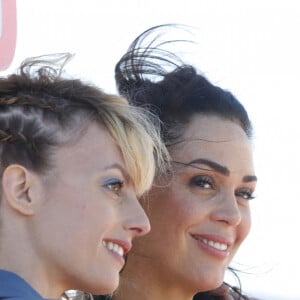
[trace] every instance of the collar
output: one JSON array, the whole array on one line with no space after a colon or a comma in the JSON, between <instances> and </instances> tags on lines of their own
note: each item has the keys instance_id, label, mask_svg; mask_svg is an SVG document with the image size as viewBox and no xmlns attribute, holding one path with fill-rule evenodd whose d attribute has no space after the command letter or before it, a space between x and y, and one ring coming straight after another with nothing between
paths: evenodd
<instances>
[{"instance_id":1,"label":"collar","mask_svg":"<svg viewBox=\"0 0 300 300\"><path fill-rule=\"evenodd\" d=\"M26 300L43 300L43 299L40 294L37 293L26 281L16 274L12 272L0 269L0 300L8 299L11 300L19 299Z\"/></svg>"}]
</instances>

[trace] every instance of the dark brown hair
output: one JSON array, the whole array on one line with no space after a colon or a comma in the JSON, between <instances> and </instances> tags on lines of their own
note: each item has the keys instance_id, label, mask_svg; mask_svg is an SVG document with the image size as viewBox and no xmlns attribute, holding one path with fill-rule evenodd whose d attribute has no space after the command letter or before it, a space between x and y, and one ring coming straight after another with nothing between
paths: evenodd
<instances>
[{"instance_id":1,"label":"dark brown hair","mask_svg":"<svg viewBox=\"0 0 300 300\"><path fill-rule=\"evenodd\" d=\"M126 97L128 101L138 106L146 107L159 117L162 123L162 137L167 147L180 143L181 137L193 116L198 115L213 115L238 123L250 139L252 135L252 126L246 110L242 104L229 92L211 83L206 77L201 74L191 65L184 64L181 59L171 52L162 47L175 41L161 41L163 30L168 29L172 25L160 25L151 28L145 31L134 40L127 51L121 58L115 67L115 78L118 90L120 94ZM213 299L249 299L242 294L240 289L231 287L225 283L219 288L214 291L202 292L194 296L194 300ZM148 43L144 42L154 33L154 37Z\"/></svg>"}]
</instances>

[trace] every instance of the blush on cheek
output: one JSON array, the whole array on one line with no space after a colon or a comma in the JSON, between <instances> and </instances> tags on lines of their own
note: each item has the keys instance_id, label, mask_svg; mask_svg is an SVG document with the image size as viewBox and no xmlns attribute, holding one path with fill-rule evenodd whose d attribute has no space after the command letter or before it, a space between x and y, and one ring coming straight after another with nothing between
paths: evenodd
<instances>
[{"instance_id":1,"label":"blush on cheek","mask_svg":"<svg viewBox=\"0 0 300 300\"><path fill-rule=\"evenodd\" d=\"M231 259L232 259L238 250L241 245L245 240L250 232L251 226L251 220L250 216L249 216L242 218L242 223L238 226L237 231L236 241L236 245L234 253L231 253Z\"/></svg>"},{"instance_id":2,"label":"blush on cheek","mask_svg":"<svg viewBox=\"0 0 300 300\"><path fill-rule=\"evenodd\" d=\"M243 239L244 241L246 237L247 237L250 232L251 228L251 217L250 212L249 214L248 212L246 216L243 216L242 221L241 228L242 226L241 230L243 234Z\"/></svg>"}]
</instances>

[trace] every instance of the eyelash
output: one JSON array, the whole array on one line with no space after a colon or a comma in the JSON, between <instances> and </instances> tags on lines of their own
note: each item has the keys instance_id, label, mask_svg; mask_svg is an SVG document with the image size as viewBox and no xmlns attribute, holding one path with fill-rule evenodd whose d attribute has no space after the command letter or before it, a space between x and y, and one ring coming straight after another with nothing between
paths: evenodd
<instances>
[{"instance_id":1,"label":"eyelash","mask_svg":"<svg viewBox=\"0 0 300 300\"><path fill-rule=\"evenodd\" d=\"M212 179L208 176L202 175L204 176L196 176L192 178L190 182L190 186L193 187L205 189L214 189L215 184L214 183L213 179ZM241 198L249 201L255 199L255 197L252 192L249 189L245 188L243 189L241 189L235 192L235 196L237 197L241 197Z\"/></svg>"},{"instance_id":2,"label":"eyelash","mask_svg":"<svg viewBox=\"0 0 300 300\"><path fill-rule=\"evenodd\" d=\"M119 197L121 193L121 191L124 185L124 181L122 181L116 178L111 178L113 179L108 179L103 185L105 188Z\"/></svg>"},{"instance_id":3,"label":"eyelash","mask_svg":"<svg viewBox=\"0 0 300 300\"><path fill-rule=\"evenodd\" d=\"M214 184L213 180L210 177L206 176L196 176L191 179L190 185L193 187L200 187L205 189L212 188L213 188ZM207 186L208 184L209 186L209 187Z\"/></svg>"},{"instance_id":4,"label":"eyelash","mask_svg":"<svg viewBox=\"0 0 300 300\"><path fill-rule=\"evenodd\" d=\"M249 201L250 200L256 199L255 198L255 197L251 191L247 189L241 189L241 190L236 192L235 195L238 197L240 197L244 199Z\"/></svg>"}]
</instances>

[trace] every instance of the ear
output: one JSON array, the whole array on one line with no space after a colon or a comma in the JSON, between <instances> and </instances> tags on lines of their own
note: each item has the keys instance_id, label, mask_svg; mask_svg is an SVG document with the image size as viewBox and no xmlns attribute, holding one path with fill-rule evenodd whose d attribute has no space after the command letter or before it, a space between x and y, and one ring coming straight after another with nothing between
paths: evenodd
<instances>
[{"instance_id":1,"label":"ear","mask_svg":"<svg viewBox=\"0 0 300 300\"><path fill-rule=\"evenodd\" d=\"M30 190L32 187L34 176L29 170L20 165L15 164L7 167L4 172L2 178L3 199L9 206L20 214L29 216L34 214L34 202L31 196Z\"/></svg>"}]
</instances>

